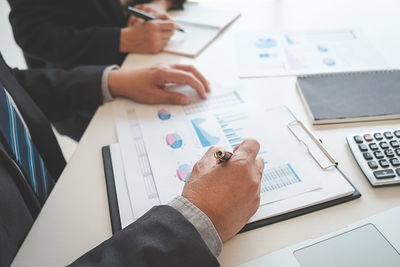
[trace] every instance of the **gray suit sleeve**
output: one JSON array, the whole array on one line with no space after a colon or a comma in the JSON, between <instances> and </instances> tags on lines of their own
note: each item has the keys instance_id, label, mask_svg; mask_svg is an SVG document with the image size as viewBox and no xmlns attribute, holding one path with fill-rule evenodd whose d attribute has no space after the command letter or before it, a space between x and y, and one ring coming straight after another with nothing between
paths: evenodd
<instances>
[{"instance_id":1,"label":"gray suit sleeve","mask_svg":"<svg viewBox=\"0 0 400 267\"><path fill-rule=\"evenodd\" d=\"M188 221L192 223L211 251L216 258L220 255L222 248L222 242L213 224L206 214L205 214L198 208L184 197L179 196L169 203L170 206L174 208L182 214Z\"/></svg>"}]
</instances>

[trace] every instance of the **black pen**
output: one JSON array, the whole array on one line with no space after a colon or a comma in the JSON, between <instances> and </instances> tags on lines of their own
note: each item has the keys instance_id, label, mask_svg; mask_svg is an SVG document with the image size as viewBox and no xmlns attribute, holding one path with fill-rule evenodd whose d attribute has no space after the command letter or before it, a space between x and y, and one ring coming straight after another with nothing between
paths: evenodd
<instances>
[{"instance_id":1,"label":"black pen","mask_svg":"<svg viewBox=\"0 0 400 267\"><path fill-rule=\"evenodd\" d=\"M151 20L161 20L161 19L154 16L148 13L141 10L135 8L131 6L128 6L127 9L130 14L134 16L142 19L146 21ZM185 31L181 28L178 29L178 31L185 33Z\"/></svg>"}]
</instances>

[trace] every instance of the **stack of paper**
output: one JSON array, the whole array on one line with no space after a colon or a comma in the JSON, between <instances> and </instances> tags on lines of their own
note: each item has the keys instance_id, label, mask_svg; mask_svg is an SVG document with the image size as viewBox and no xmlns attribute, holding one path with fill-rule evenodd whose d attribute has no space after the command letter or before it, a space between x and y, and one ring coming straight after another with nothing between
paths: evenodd
<instances>
[{"instance_id":1,"label":"stack of paper","mask_svg":"<svg viewBox=\"0 0 400 267\"><path fill-rule=\"evenodd\" d=\"M231 150L246 138L255 138L261 143L260 156L264 159L265 165L261 188L261 205L259 210L249 221L254 221L306 207L310 205L352 194L354 189L335 168L328 170L322 170L286 126L295 119L286 107L267 109L246 104L235 90L211 94L207 100L200 100L191 88L181 86L178 90L190 96L191 104L187 106L153 105L140 104L124 99L116 100L113 104L118 135L119 145L110 146L122 226L123 228L154 206L167 203L180 194L191 173L193 166L211 145ZM310 145L310 150L316 150L316 145L308 141L307 137L298 133L301 138Z\"/></svg>"}]
</instances>

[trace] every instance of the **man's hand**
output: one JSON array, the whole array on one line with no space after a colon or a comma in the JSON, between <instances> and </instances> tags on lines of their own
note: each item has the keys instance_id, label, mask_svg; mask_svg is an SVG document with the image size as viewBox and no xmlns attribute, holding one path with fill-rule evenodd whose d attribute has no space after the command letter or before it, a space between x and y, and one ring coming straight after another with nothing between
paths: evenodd
<instances>
[{"instance_id":1,"label":"man's hand","mask_svg":"<svg viewBox=\"0 0 400 267\"><path fill-rule=\"evenodd\" d=\"M126 28L121 29L120 42L120 52L127 53L148 53L152 54L161 52L168 43L175 30L179 28L179 27L174 21L169 18L166 14L157 16L163 20L156 20L144 21L141 19L131 17Z\"/></svg>"},{"instance_id":2,"label":"man's hand","mask_svg":"<svg viewBox=\"0 0 400 267\"><path fill-rule=\"evenodd\" d=\"M218 160L214 158L214 154L217 148L210 148L200 161L195 164L191 175L184 187L182 195L206 214L213 223L220 237L223 242L227 241L240 231L250 218L258 209L260 201L260 184L264 167L263 159L257 156L260 147L258 142L251 139L244 141L234 149L234 153L228 162L218 164Z\"/></svg>"},{"instance_id":3,"label":"man's hand","mask_svg":"<svg viewBox=\"0 0 400 267\"><path fill-rule=\"evenodd\" d=\"M205 99L210 89L208 82L193 66L183 65L175 64L177 65L160 65L149 68L137 69L122 69L112 70L108 77L108 85L111 95L116 96L122 96L130 98L134 101L151 104L158 104L162 103L167 104L173 104L182 105L189 104L189 99L185 95L175 92L169 92L164 89L166 84L182 84L191 86L195 90L201 98Z\"/></svg>"}]
</instances>

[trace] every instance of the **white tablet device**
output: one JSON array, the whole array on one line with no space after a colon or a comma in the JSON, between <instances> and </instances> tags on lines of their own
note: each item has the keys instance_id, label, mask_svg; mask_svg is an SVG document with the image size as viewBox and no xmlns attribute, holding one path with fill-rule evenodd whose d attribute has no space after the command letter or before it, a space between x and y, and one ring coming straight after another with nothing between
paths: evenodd
<instances>
[{"instance_id":1,"label":"white tablet device","mask_svg":"<svg viewBox=\"0 0 400 267\"><path fill-rule=\"evenodd\" d=\"M302 267L321 267L354 266L373 267L379 266L392 267L396 267L400 266L400 255L392 245L373 224L367 224L354 229L295 251L294 255Z\"/></svg>"},{"instance_id":2,"label":"white tablet device","mask_svg":"<svg viewBox=\"0 0 400 267\"><path fill-rule=\"evenodd\" d=\"M400 267L400 232L399 228L400 216L400 206L399 206L354 223L345 228L338 231L313 240L307 240L274 252L240 265L240 267L314 267L374 267L378 266L391 267Z\"/></svg>"}]
</instances>

